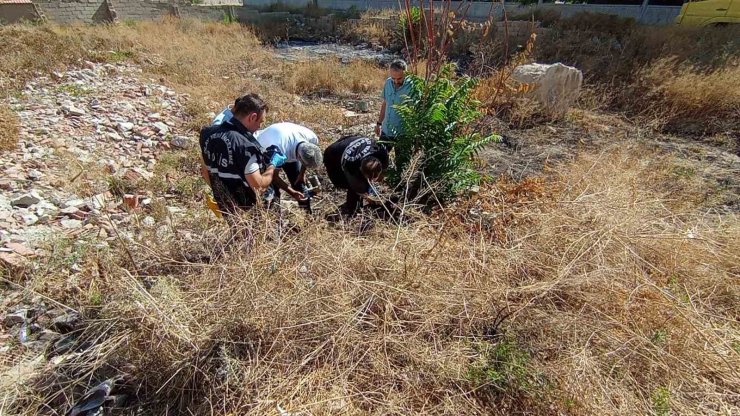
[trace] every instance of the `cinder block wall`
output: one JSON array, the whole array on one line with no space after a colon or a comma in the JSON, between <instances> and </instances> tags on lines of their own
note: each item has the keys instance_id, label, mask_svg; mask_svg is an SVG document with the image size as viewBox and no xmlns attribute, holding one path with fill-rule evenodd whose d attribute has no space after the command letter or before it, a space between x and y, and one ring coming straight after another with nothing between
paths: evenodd
<instances>
[{"instance_id":1,"label":"cinder block wall","mask_svg":"<svg viewBox=\"0 0 740 416\"><path fill-rule=\"evenodd\" d=\"M193 5L189 0L107 0L55 0L34 0L35 4L39 7L49 20L59 23L99 23L113 21L113 15L110 10L114 11L118 20L154 20L166 15L175 14L183 16L211 20L221 20L231 6L215 6Z\"/></svg>"},{"instance_id":2,"label":"cinder block wall","mask_svg":"<svg viewBox=\"0 0 740 416\"><path fill-rule=\"evenodd\" d=\"M49 20L60 23L89 23L110 21L111 17L107 5L104 0L35 0L34 2L46 16Z\"/></svg>"},{"instance_id":3,"label":"cinder block wall","mask_svg":"<svg viewBox=\"0 0 740 416\"><path fill-rule=\"evenodd\" d=\"M32 4L4 3L0 5L0 24L6 24L15 23L24 20L33 21L39 18Z\"/></svg>"},{"instance_id":4,"label":"cinder block wall","mask_svg":"<svg viewBox=\"0 0 740 416\"><path fill-rule=\"evenodd\" d=\"M169 14L173 14L173 2L170 0L110 0L111 4L117 15L118 21L127 20L153 20Z\"/></svg>"}]
</instances>

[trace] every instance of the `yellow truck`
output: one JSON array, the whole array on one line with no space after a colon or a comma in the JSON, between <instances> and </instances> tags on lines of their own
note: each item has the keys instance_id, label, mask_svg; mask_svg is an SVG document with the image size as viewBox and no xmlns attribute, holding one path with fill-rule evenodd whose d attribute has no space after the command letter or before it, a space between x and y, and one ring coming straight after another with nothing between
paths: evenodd
<instances>
[{"instance_id":1,"label":"yellow truck","mask_svg":"<svg viewBox=\"0 0 740 416\"><path fill-rule=\"evenodd\" d=\"M740 23L740 0L691 0L683 4L680 12L675 21L677 24L691 26L706 26L715 25L736 24Z\"/></svg>"}]
</instances>

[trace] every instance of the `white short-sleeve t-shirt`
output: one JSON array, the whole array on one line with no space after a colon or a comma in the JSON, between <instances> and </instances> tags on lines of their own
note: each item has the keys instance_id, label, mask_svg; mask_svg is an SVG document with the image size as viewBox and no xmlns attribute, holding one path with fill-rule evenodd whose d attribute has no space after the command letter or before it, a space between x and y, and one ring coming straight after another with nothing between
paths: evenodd
<instances>
[{"instance_id":1,"label":"white short-sleeve t-shirt","mask_svg":"<svg viewBox=\"0 0 740 416\"><path fill-rule=\"evenodd\" d=\"M265 150L272 145L277 146L280 151L285 155L288 161L294 161L298 160L296 150L299 143L303 142L307 142L318 145L318 137L313 131L303 126L294 123L286 122L282 122L273 124L262 130L257 131L254 135Z\"/></svg>"}]
</instances>

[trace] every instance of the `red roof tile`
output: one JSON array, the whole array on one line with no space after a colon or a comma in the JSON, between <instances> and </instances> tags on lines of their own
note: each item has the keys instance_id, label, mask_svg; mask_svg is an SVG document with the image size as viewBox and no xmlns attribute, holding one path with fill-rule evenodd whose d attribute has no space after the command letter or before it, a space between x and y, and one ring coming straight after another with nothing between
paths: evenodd
<instances>
[{"instance_id":1,"label":"red roof tile","mask_svg":"<svg viewBox=\"0 0 740 416\"><path fill-rule=\"evenodd\" d=\"M0 4L32 4L31 0L0 0Z\"/></svg>"}]
</instances>

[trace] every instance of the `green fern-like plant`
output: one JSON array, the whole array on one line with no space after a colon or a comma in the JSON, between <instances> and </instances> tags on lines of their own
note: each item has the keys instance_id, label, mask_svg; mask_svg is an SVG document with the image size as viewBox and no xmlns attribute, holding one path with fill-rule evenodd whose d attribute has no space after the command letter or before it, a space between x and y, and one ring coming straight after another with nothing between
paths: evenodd
<instances>
[{"instance_id":1,"label":"green fern-like plant","mask_svg":"<svg viewBox=\"0 0 740 416\"><path fill-rule=\"evenodd\" d=\"M483 136L478 132L472 131L471 124L480 118L483 114L479 111L480 103L471 96L478 79L466 76L456 77L454 64L447 64L438 74L427 79L413 75L409 75L413 87L409 95L402 104L396 106L402 122L403 130L396 138L395 146L396 158L396 165L389 175L391 182L396 184L400 183L411 162L421 156L421 163L417 170L423 174L427 182L437 184L439 191L436 196L443 201L451 199L480 182L481 176L474 166L474 158L485 145L500 140L500 136L494 135Z\"/></svg>"}]
</instances>

